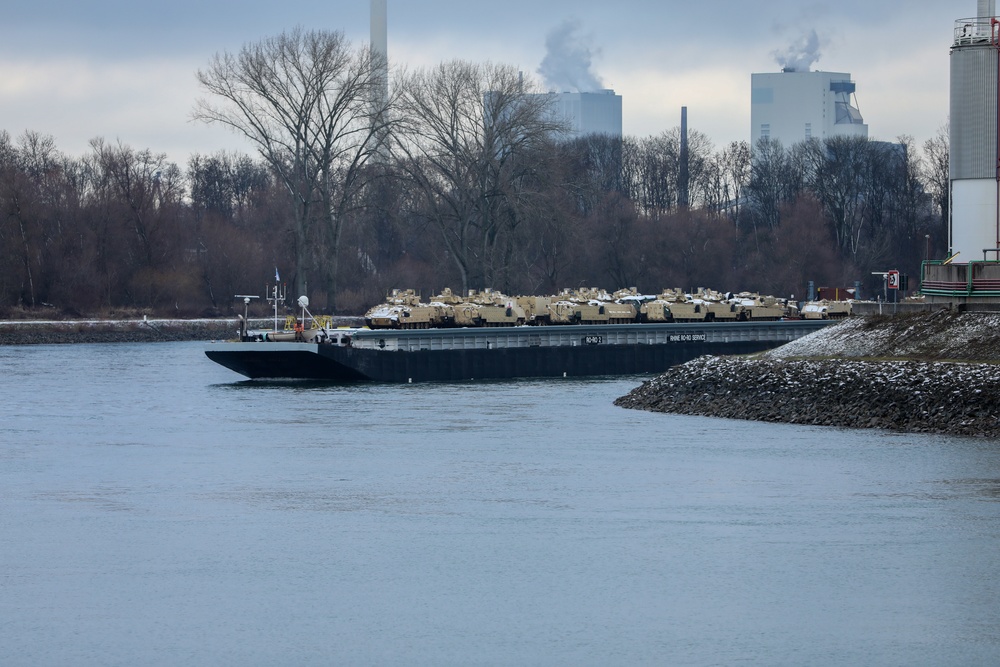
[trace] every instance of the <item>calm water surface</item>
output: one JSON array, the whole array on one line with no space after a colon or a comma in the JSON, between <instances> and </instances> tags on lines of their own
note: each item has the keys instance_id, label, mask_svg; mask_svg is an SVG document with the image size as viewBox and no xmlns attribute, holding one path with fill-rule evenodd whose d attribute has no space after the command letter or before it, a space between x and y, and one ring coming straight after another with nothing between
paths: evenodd
<instances>
[{"instance_id":1,"label":"calm water surface","mask_svg":"<svg viewBox=\"0 0 1000 667\"><path fill-rule=\"evenodd\" d=\"M0 530L0 665L996 665L1000 655L1000 445L988 441L750 423L625 411L611 403L639 383L638 378L361 387L247 382L204 358L202 344L0 347Z\"/></svg>"}]
</instances>

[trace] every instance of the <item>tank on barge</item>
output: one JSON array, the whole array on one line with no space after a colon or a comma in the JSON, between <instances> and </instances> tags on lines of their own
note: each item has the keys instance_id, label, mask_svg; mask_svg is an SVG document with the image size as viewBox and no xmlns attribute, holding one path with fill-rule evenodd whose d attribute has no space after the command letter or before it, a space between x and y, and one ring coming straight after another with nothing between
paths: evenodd
<instances>
[{"instance_id":1,"label":"tank on barge","mask_svg":"<svg viewBox=\"0 0 1000 667\"><path fill-rule=\"evenodd\" d=\"M784 304L783 317L775 317L775 304L755 295L722 294L704 290L693 296L674 290L646 297L631 289L613 293L591 290L568 290L550 297L511 297L489 290L460 297L446 290L424 304L412 290L394 291L385 302L366 313L364 328L332 328L328 319L313 317L300 297L301 317L289 317L284 331L277 331L277 307L274 332L241 330L239 342L215 343L205 352L210 359L250 379L285 378L354 382L411 382L652 374L701 356L755 353L781 345L825 326L828 321L799 319L794 304Z\"/></svg>"}]
</instances>

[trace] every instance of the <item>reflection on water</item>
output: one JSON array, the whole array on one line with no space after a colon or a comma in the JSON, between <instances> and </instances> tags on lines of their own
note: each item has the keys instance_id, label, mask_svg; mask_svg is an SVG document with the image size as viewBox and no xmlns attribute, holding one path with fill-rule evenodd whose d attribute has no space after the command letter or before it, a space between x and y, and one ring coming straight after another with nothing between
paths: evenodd
<instances>
[{"instance_id":1,"label":"reflection on water","mask_svg":"<svg viewBox=\"0 0 1000 667\"><path fill-rule=\"evenodd\" d=\"M247 381L204 358L202 345L185 344L0 347L0 399L6 410L0 425L0 510L6 545L0 552L5 630L0 637L0 665L429 664L991 664L1000 652L1000 586L994 574L1000 538L1000 448L981 440L761 424L624 411L611 404L640 380L617 378L390 386Z\"/></svg>"},{"instance_id":2,"label":"reflection on water","mask_svg":"<svg viewBox=\"0 0 1000 667\"><path fill-rule=\"evenodd\" d=\"M941 482L942 485L953 492L953 497L957 498L968 497L977 497L989 500L1000 500L1000 479L960 479L956 480L945 480Z\"/></svg>"}]
</instances>

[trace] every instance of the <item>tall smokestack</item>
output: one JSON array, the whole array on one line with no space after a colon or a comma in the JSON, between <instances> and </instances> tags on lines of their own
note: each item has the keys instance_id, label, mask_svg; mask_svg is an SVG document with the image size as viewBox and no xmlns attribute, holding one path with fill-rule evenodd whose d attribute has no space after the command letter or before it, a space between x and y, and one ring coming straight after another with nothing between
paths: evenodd
<instances>
[{"instance_id":1,"label":"tall smokestack","mask_svg":"<svg viewBox=\"0 0 1000 667\"><path fill-rule=\"evenodd\" d=\"M689 204L689 157L688 138L687 115L687 106L681 108L680 154L679 158L678 187L678 206L686 208Z\"/></svg>"},{"instance_id":2,"label":"tall smokestack","mask_svg":"<svg viewBox=\"0 0 1000 667\"><path fill-rule=\"evenodd\" d=\"M977 18L990 18L995 16L995 0L978 0L978 9Z\"/></svg>"},{"instance_id":3,"label":"tall smokestack","mask_svg":"<svg viewBox=\"0 0 1000 667\"><path fill-rule=\"evenodd\" d=\"M387 56L387 0L371 0L371 35L370 39L372 54L376 53Z\"/></svg>"},{"instance_id":4,"label":"tall smokestack","mask_svg":"<svg viewBox=\"0 0 1000 667\"><path fill-rule=\"evenodd\" d=\"M371 0L370 53L373 66L376 70L373 78L375 84L371 92L372 127L380 139L379 155L384 157L385 146L384 142L386 135L383 128L384 112L388 103L388 63L387 40L387 0Z\"/></svg>"},{"instance_id":5,"label":"tall smokestack","mask_svg":"<svg viewBox=\"0 0 1000 667\"><path fill-rule=\"evenodd\" d=\"M387 98L388 72L387 29L387 0L371 0L371 26L370 49L372 57L381 71L381 76L384 92L383 98Z\"/></svg>"}]
</instances>

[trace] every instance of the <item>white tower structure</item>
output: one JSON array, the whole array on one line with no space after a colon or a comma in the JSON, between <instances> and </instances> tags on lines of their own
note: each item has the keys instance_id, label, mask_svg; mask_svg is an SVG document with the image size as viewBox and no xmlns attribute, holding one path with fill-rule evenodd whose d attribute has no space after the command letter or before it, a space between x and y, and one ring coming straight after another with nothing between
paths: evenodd
<instances>
[{"instance_id":1,"label":"white tower structure","mask_svg":"<svg viewBox=\"0 0 1000 667\"><path fill-rule=\"evenodd\" d=\"M806 140L815 138L821 140L837 136L868 137L868 129L857 107L855 95L856 86L849 73L813 71L799 71L787 68L781 72L752 74L751 89L751 141L754 146L762 137L779 141L786 148Z\"/></svg>"},{"instance_id":2,"label":"white tower structure","mask_svg":"<svg viewBox=\"0 0 1000 667\"><path fill-rule=\"evenodd\" d=\"M928 260L923 263L921 291L929 301L965 304L996 303L1000 297L1000 103L1000 81L998 75L1000 56L1000 23L996 19L995 0L979 0L977 16L956 21L950 56L951 70L950 97L950 153L949 158L951 197L948 237L949 257L944 260Z\"/></svg>"},{"instance_id":3,"label":"white tower structure","mask_svg":"<svg viewBox=\"0 0 1000 667\"><path fill-rule=\"evenodd\" d=\"M952 208L949 236L950 255L960 254L960 261L966 262L975 260L991 250L996 251L1000 246L1000 163L998 159L998 131L1000 116L997 105L998 93L998 55L1000 48L1000 36L995 20L995 0L979 0L977 17L956 21L951 53L950 120L950 171ZM988 259L1000 259L995 255Z\"/></svg>"}]
</instances>

